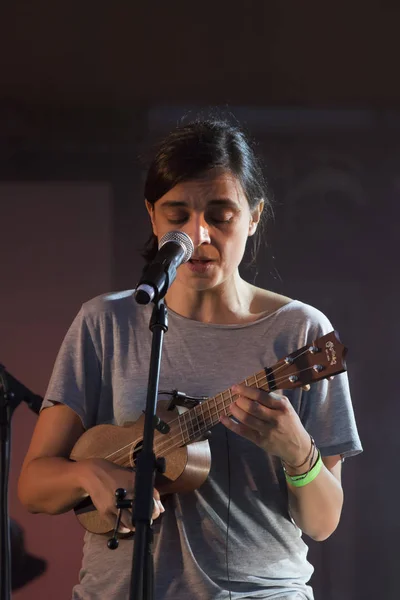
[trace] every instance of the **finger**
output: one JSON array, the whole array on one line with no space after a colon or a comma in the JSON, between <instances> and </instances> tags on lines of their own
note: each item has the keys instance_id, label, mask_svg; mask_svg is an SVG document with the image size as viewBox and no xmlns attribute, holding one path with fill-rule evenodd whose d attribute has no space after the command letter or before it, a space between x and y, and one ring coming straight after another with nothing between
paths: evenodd
<instances>
[{"instance_id":1,"label":"finger","mask_svg":"<svg viewBox=\"0 0 400 600\"><path fill-rule=\"evenodd\" d=\"M233 421L228 416L224 415L220 417L220 421L226 428L256 444L260 442L261 435L259 432L252 429L241 423L237 423Z\"/></svg>"},{"instance_id":2,"label":"finger","mask_svg":"<svg viewBox=\"0 0 400 600\"><path fill-rule=\"evenodd\" d=\"M249 407L249 411L242 408L236 401L230 408L232 415L244 425L255 431L260 432L267 426L268 422L267 417L263 414L267 409L257 403L244 399L240 401L244 404L248 403Z\"/></svg>"},{"instance_id":3,"label":"finger","mask_svg":"<svg viewBox=\"0 0 400 600\"><path fill-rule=\"evenodd\" d=\"M251 386L247 386L240 384L232 387L231 390L236 396L242 396L258 402L263 405L269 408L276 410L282 409L284 406L285 397L275 392L266 392L257 388Z\"/></svg>"},{"instance_id":4,"label":"finger","mask_svg":"<svg viewBox=\"0 0 400 600\"><path fill-rule=\"evenodd\" d=\"M154 505L153 509L152 518L154 520L158 518L160 516L161 512L165 512L165 510L161 502L162 501L156 500L154 497L153 499Z\"/></svg>"},{"instance_id":5,"label":"finger","mask_svg":"<svg viewBox=\"0 0 400 600\"><path fill-rule=\"evenodd\" d=\"M242 417L238 414L237 409L240 409L245 412L252 416L260 421L260 427L267 422L272 423L276 423L276 410L271 409L262 404L261 403L242 396L239 396L235 402L230 405L230 409L233 415L234 416L242 421Z\"/></svg>"},{"instance_id":6,"label":"finger","mask_svg":"<svg viewBox=\"0 0 400 600\"><path fill-rule=\"evenodd\" d=\"M133 531L134 528L132 524L132 514L130 510L128 509L123 509L121 512L120 526L119 529L122 532L127 533L131 531ZM122 531L122 529L124 529L127 531Z\"/></svg>"},{"instance_id":7,"label":"finger","mask_svg":"<svg viewBox=\"0 0 400 600\"><path fill-rule=\"evenodd\" d=\"M120 525L117 531L119 533L124 534L131 533L129 532L134 531L134 528L128 528L120 524Z\"/></svg>"}]
</instances>

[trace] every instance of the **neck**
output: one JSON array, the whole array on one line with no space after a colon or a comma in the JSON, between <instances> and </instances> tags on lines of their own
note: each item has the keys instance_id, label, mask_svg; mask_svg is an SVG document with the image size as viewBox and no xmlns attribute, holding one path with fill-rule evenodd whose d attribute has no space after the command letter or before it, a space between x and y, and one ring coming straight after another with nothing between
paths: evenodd
<instances>
[{"instance_id":1,"label":"neck","mask_svg":"<svg viewBox=\"0 0 400 600\"><path fill-rule=\"evenodd\" d=\"M166 301L169 308L180 315L201 322L210 323L229 324L249 319L250 307L253 293L250 285L240 277L238 272L233 275L231 280L211 289L199 290L184 286L176 279L166 296Z\"/></svg>"}]
</instances>

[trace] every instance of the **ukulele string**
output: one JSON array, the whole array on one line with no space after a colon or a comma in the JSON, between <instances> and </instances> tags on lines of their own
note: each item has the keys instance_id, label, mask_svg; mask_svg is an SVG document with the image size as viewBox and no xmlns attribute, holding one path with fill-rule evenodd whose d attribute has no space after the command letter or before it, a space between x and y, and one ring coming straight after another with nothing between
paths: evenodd
<instances>
[{"instance_id":1,"label":"ukulele string","mask_svg":"<svg viewBox=\"0 0 400 600\"><path fill-rule=\"evenodd\" d=\"M229 389L226 391L222 392L215 397L221 396L222 401L216 401L214 398L214 407L216 411L214 416L218 416L220 407L224 405L225 412L228 416L229 406L225 406L226 401L229 400L230 405L239 395L232 395ZM153 447L158 451L164 453L171 449L178 447L175 443L169 448L168 446L174 438L179 437L182 439L182 431L174 435L169 435L167 439L163 439L159 433L160 438L162 441L160 445ZM204 423L202 428L195 432L195 437L192 441L200 435L204 434L210 425L212 426L218 423L218 418L214 423L212 419L210 424ZM191 426L194 422L191 414L195 409L194 409L180 415L180 417L185 416L186 420L186 414ZM255 383L260 384L263 380L263 384L267 381L267 377L263 374L259 379L255 378ZM276 383L287 378L285 377L275 379ZM309 367L300 371L300 373L308 370L313 367ZM188 430L189 440L183 443L188 443L191 441L189 432ZM170 424L179 419L179 417L168 423ZM211 416L211 406L208 410ZM224 397L225 394L229 394L227 398ZM198 421L198 416L196 413L196 418ZM139 450L141 446L136 449ZM185 423L187 429L187 423Z\"/></svg>"},{"instance_id":2,"label":"ukulele string","mask_svg":"<svg viewBox=\"0 0 400 600\"><path fill-rule=\"evenodd\" d=\"M171 432L171 425L175 429L179 429L178 433L173 433L173 435L169 435L168 439L161 441L161 444L153 446L155 451L165 454L179 446L175 442L169 447L171 443L175 438L179 438L184 441L183 433L181 428L174 424L182 417L189 420L189 425L193 426L194 422L191 413L197 409L193 409L180 415L168 423ZM228 416L229 406L225 406L225 402L229 400L230 404L239 396L231 394L230 390L227 390L214 397L214 407L216 412L215 416L218 416L220 407L224 405L225 411ZM253 378L257 388L262 387L258 384L264 385L267 381L267 375L263 375L259 378L255 375L247 379ZM218 423L218 420L207 425L205 429L200 427L197 412L195 416L198 422L198 431L196 431L196 437L205 433L210 425L212 426ZM134 442L131 442L103 458L107 459L127 449L131 449ZM124 460L130 458L131 452L130 451L118 458ZM275 378L275 383L278 384L282 381L286 380L287 376ZM189 439L186 443L190 443L190 435L188 425L185 421L187 432ZM286 364L272 371L268 375L272 375ZM314 367L308 367L298 372L302 373ZM134 450L137 452L141 450L143 446L139 446ZM221 395L222 401L217 401L216 398ZM211 407L208 410L211 416ZM224 397L225 394L229 394L227 398ZM164 435L160 433L157 435L161 436ZM207 401L212 400L212 398Z\"/></svg>"},{"instance_id":3,"label":"ukulele string","mask_svg":"<svg viewBox=\"0 0 400 600\"><path fill-rule=\"evenodd\" d=\"M264 384L267 380L267 376L263 373L259 379L257 379L257 374L256 374L244 380L247 385L252 386L252 383L248 384L246 383L254 377L257 388L260 381L265 380ZM103 458L108 459L113 456L119 452L131 447L134 442L129 443ZM271 376L278 372L287 366L287 363L283 362L280 366L278 362L274 369L270 371L269 376ZM168 423L170 426L177 421L178 421L183 414L188 414L189 410L187 413L183 413ZM227 393L231 395L230 390L226 390L218 394L214 398L218 396L222 396ZM310 350L308 348L305 350L296 357L296 360L305 354ZM285 377L287 376L276 379L275 383L277 383L287 378ZM310 367L299 372L308 371ZM216 403L215 401L215 406L219 406L220 402ZM224 397L222 404L227 400ZM138 447L137 450L141 450L141 447ZM169 436L170 441L172 436ZM211 397L208 401L212 400Z\"/></svg>"},{"instance_id":4,"label":"ukulele string","mask_svg":"<svg viewBox=\"0 0 400 600\"><path fill-rule=\"evenodd\" d=\"M185 423L189 440L185 442L181 428L179 427L180 431L168 436L168 439L162 441L160 445L154 447L155 451L165 454L181 445L174 442L169 448L169 446L174 439L177 438L185 444L190 442L191 435L189 432L188 423ZM216 412L215 416L219 415L219 407L224 406L225 410L225 414L229 416L229 405L225 407L225 403L228 399L231 404L237 397L237 395L232 396L229 389L214 397L214 405ZM191 427L194 423L191 413L197 409L194 409L183 413L168 423L171 426L183 416L185 421L188 419ZM195 416L198 422L198 428L192 441L193 441L199 436L205 433L210 425L212 426L218 423L218 420L210 423L204 429L204 423L202 428L198 420L198 415L196 414ZM118 453L128 448L131 449L134 442L131 442L103 458L108 459ZM257 387L261 387L258 384L267 382L267 376L263 375L258 379L254 376ZM130 451L120 457L121 460L129 459L131 454ZM275 379L275 383L279 383L287 378L285 377L287 376ZM313 368L309 367L300 371L300 374ZM141 450L143 446L138 446L135 450L137 452ZM222 401L215 400L218 396L221 396ZM230 394L226 399L224 396L225 394ZM162 434L158 434L161 440ZM211 415L211 408L208 409Z\"/></svg>"},{"instance_id":5,"label":"ukulele string","mask_svg":"<svg viewBox=\"0 0 400 600\"><path fill-rule=\"evenodd\" d=\"M205 428L200 426L197 413L195 416L198 422L198 428L192 440L190 439L193 434L189 433L188 423L185 423L189 439L185 442L183 433L181 427L179 427L179 431L168 436L168 439L161 441L160 445L154 446L154 450L159 452L165 454L181 445L172 441L179 437L179 441L183 440L184 444L194 441L197 437L205 433L210 425L212 426L218 423L218 420L210 423ZM233 397L229 390L227 390L214 397L214 407L216 411L215 416L218 416L220 407L224 405L225 413L229 417L229 405L225 407L225 403L228 399L231 403L239 396L235 395ZM167 424L171 426L182 417L184 417L184 421L189 420L189 425L194 432L193 424L195 423L191 413L197 409L194 409L181 414ZM103 458L107 459L124 450L132 447L135 442L131 442ZM263 375L258 379L254 375L256 385L267 382L267 376ZM130 458L131 454L130 450L119 458L123 460ZM275 383L280 383L281 380L285 380L287 376L275 379ZM139 446L134 450L137 452L141 450L143 446ZM303 372L311 369L313 367L309 367L300 371ZM221 396L222 401L215 400L218 396ZM230 394L226 399L224 396L225 394ZM160 440L163 434L159 433ZM211 409L209 408L209 411L211 415ZM169 445L173 442L171 446Z\"/></svg>"}]
</instances>

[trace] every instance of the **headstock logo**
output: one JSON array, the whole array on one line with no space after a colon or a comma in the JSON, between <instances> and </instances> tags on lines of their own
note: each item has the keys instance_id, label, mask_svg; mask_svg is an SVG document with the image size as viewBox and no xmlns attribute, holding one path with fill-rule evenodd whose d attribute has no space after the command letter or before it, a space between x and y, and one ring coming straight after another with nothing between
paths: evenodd
<instances>
[{"instance_id":1,"label":"headstock logo","mask_svg":"<svg viewBox=\"0 0 400 600\"><path fill-rule=\"evenodd\" d=\"M337 363L337 354L335 350L334 344L332 341L328 341L327 343L326 341L326 348L325 350L328 362L329 362L330 366L336 365Z\"/></svg>"}]
</instances>

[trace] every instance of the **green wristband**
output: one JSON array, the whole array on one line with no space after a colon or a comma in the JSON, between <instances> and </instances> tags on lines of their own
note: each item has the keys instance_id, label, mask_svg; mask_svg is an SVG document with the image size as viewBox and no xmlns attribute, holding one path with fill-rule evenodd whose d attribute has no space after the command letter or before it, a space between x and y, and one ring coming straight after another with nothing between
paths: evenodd
<instances>
[{"instance_id":1,"label":"green wristband","mask_svg":"<svg viewBox=\"0 0 400 600\"><path fill-rule=\"evenodd\" d=\"M316 462L309 472L304 475L290 476L285 471L285 475L286 481L295 487L302 487L312 482L316 478L320 471L322 467L322 460L320 452L318 450L318 457Z\"/></svg>"}]
</instances>

